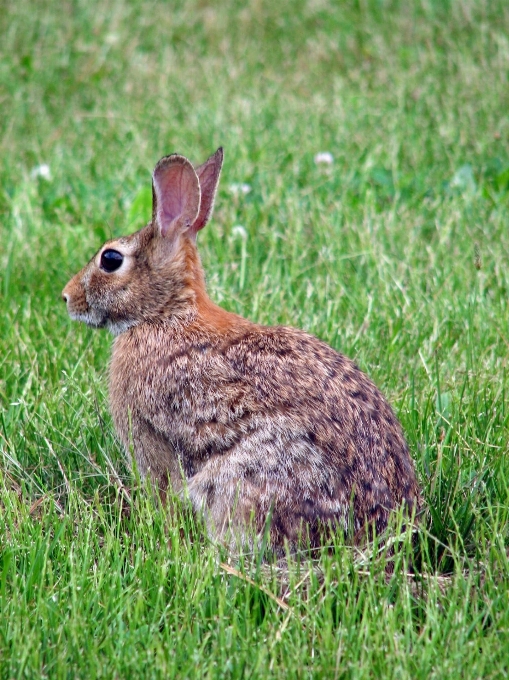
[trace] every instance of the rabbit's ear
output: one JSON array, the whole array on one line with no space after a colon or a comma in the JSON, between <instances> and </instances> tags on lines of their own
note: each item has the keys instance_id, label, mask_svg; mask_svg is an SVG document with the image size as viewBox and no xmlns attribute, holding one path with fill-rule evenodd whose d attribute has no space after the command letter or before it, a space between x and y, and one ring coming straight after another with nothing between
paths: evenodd
<instances>
[{"instance_id":1,"label":"rabbit's ear","mask_svg":"<svg viewBox=\"0 0 509 680\"><path fill-rule=\"evenodd\" d=\"M223 149L221 146L206 162L196 168L196 173L199 179L201 194L201 201L199 213L190 230L195 234L206 225L211 216L223 161Z\"/></svg>"},{"instance_id":2,"label":"rabbit's ear","mask_svg":"<svg viewBox=\"0 0 509 680\"><path fill-rule=\"evenodd\" d=\"M153 175L153 219L162 237L171 237L195 224L200 212L200 183L197 175L191 163L185 157L175 154L163 158L157 163Z\"/></svg>"}]
</instances>

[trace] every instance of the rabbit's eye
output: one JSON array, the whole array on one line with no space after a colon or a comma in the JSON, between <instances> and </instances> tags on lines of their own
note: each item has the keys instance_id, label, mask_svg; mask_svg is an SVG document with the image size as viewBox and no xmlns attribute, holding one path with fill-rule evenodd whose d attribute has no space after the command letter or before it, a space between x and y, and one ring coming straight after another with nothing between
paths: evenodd
<instances>
[{"instance_id":1,"label":"rabbit's eye","mask_svg":"<svg viewBox=\"0 0 509 680\"><path fill-rule=\"evenodd\" d=\"M106 249L101 255L100 265L102 269L108 272L112 272L118 269L121 265L123 261L123 255L119 252L115 250L111 249Z\"/></svg>"}]
</instances>

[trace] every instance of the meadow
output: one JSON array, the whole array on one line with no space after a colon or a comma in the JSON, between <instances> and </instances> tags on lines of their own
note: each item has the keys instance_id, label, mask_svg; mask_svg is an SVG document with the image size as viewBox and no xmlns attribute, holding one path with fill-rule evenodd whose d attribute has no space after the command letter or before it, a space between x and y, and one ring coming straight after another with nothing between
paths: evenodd
<instances>
[{"instance_id":1,"label":"meadow","mask_svg":"<svg viewBox=\"0 0 509 680\"><path fill-rule=\"evenodd\" d=\"M0 3L0 635L0 678L503 678L509 676L509 483L507 391L509 256L509 4L504 0L228 0L212 4L203 0L19 1ZM70 321L60 297L62 287L108 237L134 232L150 218L150 175L159 157L175 151L201 163L222 144L225 162L213 219L198 238L210 294L222 306L259 322L302 327L356 360L389 398L404 427L426 502L417 534L406 531L395 544L392 575L385 567L387 556L377 543L357 551L342 540L310 562L303 554L283 569L262 563L257 555L235 560L206 539L201 526L177 503L172 517L133 472L115 438L107 404L107 375L111 337Z\"/></svg>"}]
</instances>

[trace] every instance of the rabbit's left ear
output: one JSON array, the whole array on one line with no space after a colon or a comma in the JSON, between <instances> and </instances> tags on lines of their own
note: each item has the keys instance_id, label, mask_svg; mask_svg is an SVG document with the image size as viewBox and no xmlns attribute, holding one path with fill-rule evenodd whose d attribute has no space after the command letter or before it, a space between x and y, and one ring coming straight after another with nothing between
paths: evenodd
<instances>
[{"instance_id":1,"label":"rabbit's left ear","mask_svg":"<svg viewBox=\"0 0 509 680\"><path fill-rule=\"evenodd\" d=\"M221 146L206 162L196 168L196 173L199 179L201 194L201 201L198 215L191 227L191 231L194 235L207 224L211 216L223 162L223 149Z\"/></svg>"},{"instance_id":2,"label":"rabbit's left ear","mask_svg":"<svg viewBox=\"0 0 509 680\"><path fill-rule=\"evenodd\" d=\"M157 228L160 235L164 238L172 238L182 231L194 226L201 213L200 209L201 195L199 178L191 163L185 157L175 154L163 158L157 163L153 175L153 221Z\"/></svg>"}]
</instances>

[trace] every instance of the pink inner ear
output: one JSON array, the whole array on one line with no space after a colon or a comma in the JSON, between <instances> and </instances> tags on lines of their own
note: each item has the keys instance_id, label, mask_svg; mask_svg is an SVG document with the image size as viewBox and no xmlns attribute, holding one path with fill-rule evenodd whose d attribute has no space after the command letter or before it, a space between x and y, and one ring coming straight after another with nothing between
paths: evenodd
<instances>
[{"instance_id":1,"label":"pink inner ear","mask_svg":"<svg viewBox=\"0 0 509 680\"><path fill-rule=\"evenodd\" d=\"M198 215L200 207L200 188L198 178L191 163L184 157L175 154L161 159L154 170L153 183L155 203L154 208L154 216L158 224L161 235L165 237L192 225Z\"/></svg>"}]
</instances>

